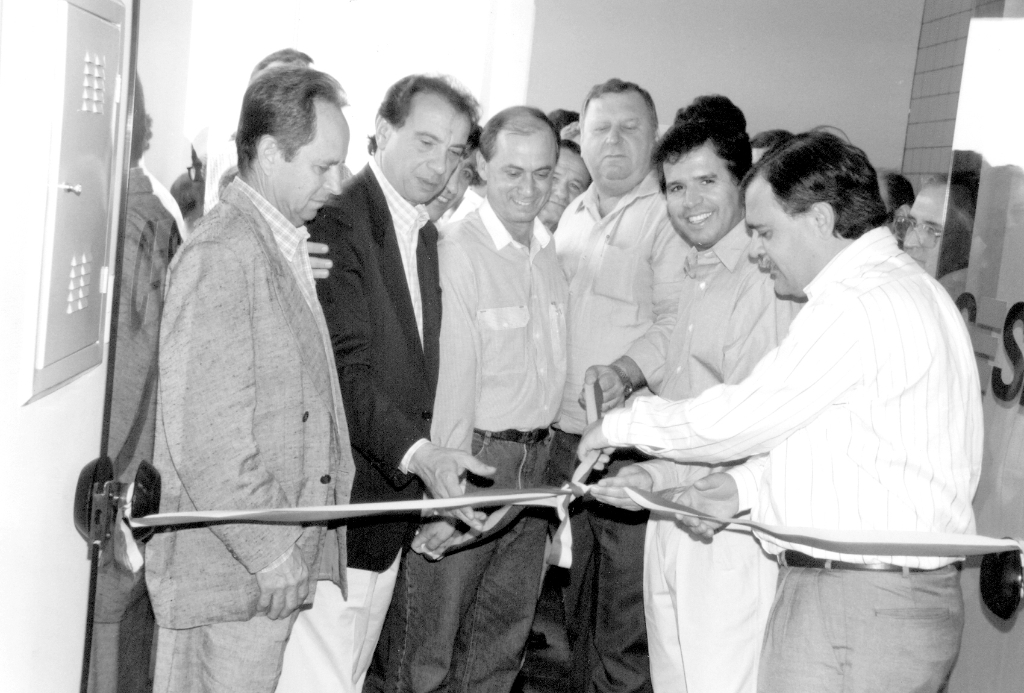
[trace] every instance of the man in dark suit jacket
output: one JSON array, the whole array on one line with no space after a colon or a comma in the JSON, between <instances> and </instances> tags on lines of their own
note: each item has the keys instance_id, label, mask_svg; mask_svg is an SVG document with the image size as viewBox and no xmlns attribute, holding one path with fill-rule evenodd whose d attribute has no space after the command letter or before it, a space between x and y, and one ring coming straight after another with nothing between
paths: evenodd
<instances>
[{"instance_id":1,"label":"man in dark suit jacket","mask_svg":"<svg viewBox=\"0 0 1024 693\"><path fill-rule=\"evenodd\" d=\"M318 292L331 334L350 428L356 475L352 491L352 503L416 499L425 491L438 498L461 495L463 471L489 475L494 471L465 452L440 448L428 442L437 378L441 305L437 258L437 233L423 206L442 190L462 158L470 129L478 117L476 101L447 79L412 74L390 87L377 115L369 165L345 184L340 194L327 204L310 227L312 240L329 245L330 276L318 282ZM348 608L354 635L355 689L361 688L392 595L401 553L408 545L419 517L391 515L348 522ZM484 515L467 509L457 513L461 519L479 527Z\"/></svg>"}]
</instances>

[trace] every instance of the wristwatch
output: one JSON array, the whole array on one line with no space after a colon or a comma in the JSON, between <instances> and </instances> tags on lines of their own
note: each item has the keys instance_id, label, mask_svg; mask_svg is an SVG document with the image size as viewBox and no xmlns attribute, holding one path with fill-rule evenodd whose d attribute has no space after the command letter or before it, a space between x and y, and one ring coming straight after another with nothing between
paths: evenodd
<instances>
[{"instance_id":1,"label":"wristwatch","mask_svg":"<svg viewBox=\"0 0 1024 693\"><path fill-rule=\"evenodd\" d=\"M614 364L610 364L609 367L619 378L623 385L623 400L628 399L634 391L635 388L631 380L625 370Z\"/></svg>"}]
</instances>

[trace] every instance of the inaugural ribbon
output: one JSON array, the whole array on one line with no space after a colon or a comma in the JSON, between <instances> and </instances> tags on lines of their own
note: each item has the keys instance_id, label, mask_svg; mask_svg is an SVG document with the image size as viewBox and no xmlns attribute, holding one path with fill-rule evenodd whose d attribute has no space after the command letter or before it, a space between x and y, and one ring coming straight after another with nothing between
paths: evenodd
<instances>
[{"instance_id":1,"label":"inaugural ribbon","mask_svg":"<svg viewBox=\"0 0 1024 693\"><path fill-rule=\"evenodd\" d=\"M739 525L755 529L781 540L833 552L860 555L940 556L981 555L1006 551L1024 551L1024 543L1014 539L997 539L985 536L951 533L881 530L857 530L821 529L772 525L735 518L722 518L703 513L685 505L668 500L654 493L625 488L626 493L639 505L652 511L691 516L714 522Z\"/></svg>"}]
</instances>

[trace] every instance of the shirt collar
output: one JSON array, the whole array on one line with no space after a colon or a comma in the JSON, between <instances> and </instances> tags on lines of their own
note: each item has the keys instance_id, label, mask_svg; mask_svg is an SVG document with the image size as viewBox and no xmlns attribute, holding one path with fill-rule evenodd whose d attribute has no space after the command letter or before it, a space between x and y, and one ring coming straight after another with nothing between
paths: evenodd
<instances>
[{"instance_id":1,"label":"shirt collar","mask_svg":"<svg viewBox=\"0 0 1024 693\"><path fill-rule=\"evenodd\" d=\"M507 245L512 244L522 247L510 234L491 207L489 201L485 199L478 209L483 224L497 250L501 250ZM533 238L538 249L546 247L553 237L538 219L534 219L533 226Z\"/></svg>"},{"instance_id":2,"label":"shirt collar","mask_svg":"<svg viewBox=\"0 0 1024 693\"><path fill-rule=\"evenodd\" d=\"M745 221L743 219L735 226L708 251L714 254L723 265L731 272L735 271L738 264L749 255L749 248L751 240L747 232Z\"/></svg>"},{"instance_id":3,"label":"shirt collar","mask_svg":"<svg viewBox=\"0 0 1024 693\"><path fill-rule=\"evenodd\" d=\"M384 194L393 220L401 220L408 225L415 223L416 230L422 227L429 219L425 205L414 205L404 198L390 183L376 161L374 157L370 157L368 164Z\"/></svg>"},{"instance_id":4,"label":"shirt collar","mask_svg":"<svg viewBox=\"0 0 1024 693\"><path fill-rule=\"evenodd\" d=\"M851 278L863 276L865 269L870 265L875 265L884 257L897 255L899 251L895 237L888 227L883 226L868 231L842 250L826 264L806 287L804 293L811 299L815 293L823 291L830 285Z\"/></svg>"},{"instance_id":5,"label":"shirt collar","mask_svg":"<svg viewBox=\"0 0 1024 693\"><path fill-rule=\"evenodd\" d=\"M299 249L300 244L310 236L304 226L296 227L289 221L257 191L249 185L240 177L236 177L231 185L248 198L254 205L266 221L279 248L289 261L293 260Z\"/></svg>"},{"instance_id":6,"label":"shirt collar","mask_svg":"<svg viewBox=\"0 0 1024 693\"><path fill-rule=\"evenodd\" d=\"M661 193L659 180L656 172L652 170L642 179L640 183L620 199L610 214L626 207L641 198ZM595 182L592 182L588 189L573 202L573 213L578 213L583 210L588 211L594 219L600 219L598 196Z\"/></svg>"}]
</instances>

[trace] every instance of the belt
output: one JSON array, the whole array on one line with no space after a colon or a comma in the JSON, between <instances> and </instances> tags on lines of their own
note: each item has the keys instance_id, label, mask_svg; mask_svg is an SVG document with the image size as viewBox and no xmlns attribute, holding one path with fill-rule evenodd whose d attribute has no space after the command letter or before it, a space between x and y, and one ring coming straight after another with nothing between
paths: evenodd
<instances>
[{"instance_id":1,"label":"belt","mask_svg":"<svg viewBox=\"0 0 1024 693\"><path fill-rule=\"evenodd\" d=\"M552 426L552 431L553 435L559 436L558 435L570 437L578 443L581 438L582 438L581 434L576 434L567 432L561 429L556 426Z\"/></svg>"},{"instance_id":2,"label":"belt","mask_svg":"<svg viewBox=\"0 0 1024 693\"><path fill-rule=\"evenodd\" d=\"M474 429L474 432L483 436L505 441L526 445L538 443L546 439L550 431L550 428L540 428L528 431L523 431L515 429L509 429L501 431L485 431L478 429Z\"/></svg>"},{"instance_id":3,"label":"belt","mask_svg":"<svg viewBox=\"0 0 1024 693\"><path fill-rule=\"evenodd\" d=\"M786 567L812 568L817 569L886 572L909 572L913 573L928 572L932 569L912 568L886 563L853 563L830 559L815 558L794 550L787 550L777 556L780 565Z\"/></svg>"}]
</instances>

